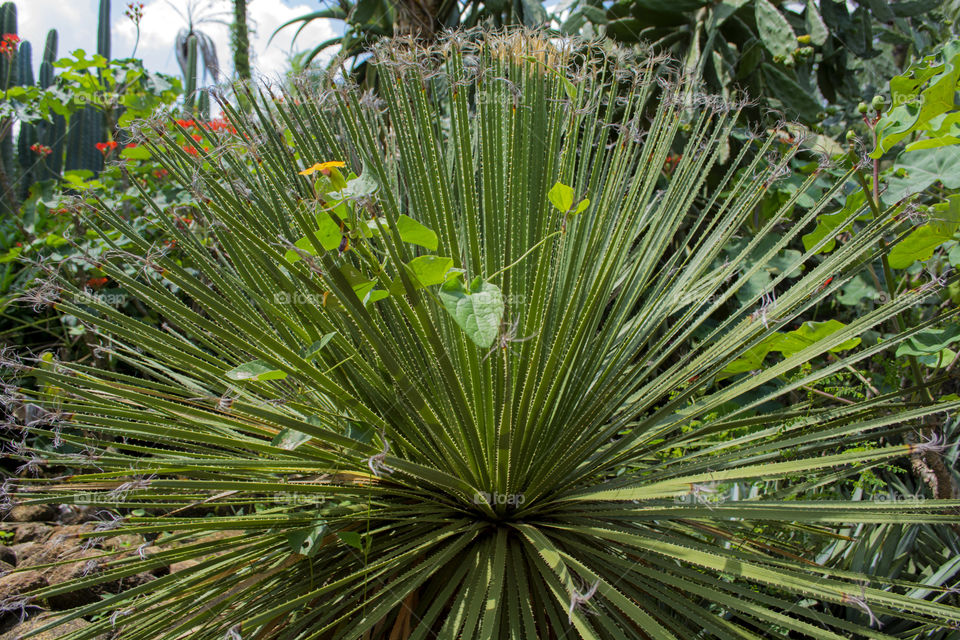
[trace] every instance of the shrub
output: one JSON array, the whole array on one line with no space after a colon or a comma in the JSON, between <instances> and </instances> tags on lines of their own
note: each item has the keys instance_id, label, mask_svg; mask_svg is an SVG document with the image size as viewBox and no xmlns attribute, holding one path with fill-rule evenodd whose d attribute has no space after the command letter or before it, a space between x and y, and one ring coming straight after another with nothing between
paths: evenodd
<instances>
[{"instance_id":1,"label":"shrub","mask_svg":"<svg viewBox=\"0 0 960 640\"><path fill-rule=\"evenodd\" d=\"M251 118L222 105L238 135L186 151L163 125L149 143L172 176L195 191L199 232L157 212L173 243L153 247L115 211L98 206L95 224L122 232L143 257L120 251L104 260L102 270L165 320L161 328L145 325L61 282L57 307L94 327L126 371L111 372L49 358L5 363L38 384L27 429L63 441L62 448L26 463L57 469L58 477L17 481L18 501L89 503L117 511L94 535L144 534L155 552L109 562L102 573L33 593L36 599L187 560L194 565L72 611L68 617L97 616L93 625L71 637L88 638L116 627L124 638L454 638L660 638L870 635L888 617L911 620L918 630L944 629L959 618L943 591L819 566L811 553L845 523L948 522L956 502L803 501L798 494L938 445L896 444L919 420L960 406L956 398L922 406L897 393L849 400L802 395L823 379L905 341L923 325L869 344L862 337L930 293L931 286L905 292L848 323L801 323L809 309L868 267L897 223L895 208L867 218L861 208L846 215L854 228L829 255L816 253L849 225L837 224L807 252L784 252L843 191L845 181L830 185L794 223L786 214L814 186L814 174L755 236L737 239L738 229L797 150L771 136L718 167L740 107L700 95L662 69L662 59L620 60L593 46L507 33L470 42L458 35L429 50L394 43L375 52L383 100L332 83L321 96L300 90L254 101ZM740 240L732 261L722 252Z\"/></svg>"}]
</instances>

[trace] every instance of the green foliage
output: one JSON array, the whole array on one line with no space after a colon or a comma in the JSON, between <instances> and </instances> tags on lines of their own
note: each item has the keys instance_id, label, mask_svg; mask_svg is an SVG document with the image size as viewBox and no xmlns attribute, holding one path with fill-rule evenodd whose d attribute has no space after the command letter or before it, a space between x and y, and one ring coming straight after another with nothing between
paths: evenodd
<instances>
[{"instance_id":1,"label":"green foliage","mask_svg":"<svg viewBox=\"0 0 960 640\"><path fill-rule=\"evenodd\" d=\"M913 63L906 72L890 80L890 93L893 107L882 116L876 126L878 140L876 147L871 154L871 158L879 158L908 136L922 134L923 139L913 141L907 145L905 152L960 143L960 113L955 96L960 87L960 40L949 40L938 51Z\"/></svg>"},{"instance_id":2,"label":"green foliage","mask_svg":"<svg viewBox=\"0 0 960 640\"><path fill-rule=\"evenodd\" d=\"M891 66L908 50L924 52L944 29L940 1L887 3L883 2L846 3L835 0L796 2L774 2L770 0L742 0L662 2L658 0L621 0L611 3L582 0L574 3L561 28L568 35L596 31L624 44L649 44L682 60L687 70L701 76L711 89L728 97L741 88L758 100L758 109L748 111L753 121L765 118L764 109L774 107L791 120L800 121L819 130L821 125L831 126L846 119L854 104L863 98L865 72L882 63Z\"/></svg>"},{"instance_id":3,"label":"green foliage","mask_svg":"<svg viewBox=\"0 0 960 640\"><path fill-rule=\"evenodd\" d=\"M370 61L383 80L382 105L364 99L357 88L331 85L318 95L301 88L275 101L248 95L252 119L224 104L239 138L206 136L203 147L184 148L188 123L159 128L148 149L170 174L197 193L194 226L178 225L155 200L146 200L174 246L164 252L117 207L90 199L94 228L112 243L129 243L144 259L118 250L102 254L99 269L165 322L154 327L59 279L57 309L94 328L109 356L129 365L140 377L53 358L3 362L36 390L18 390L48 418L20 427L90 453L43 452L58 481L17 479L17 501L89 503L119 511L117 522L94 535L157 534L154 554L112 562L106 572L34 591L37 599L186 560L181 571L75 609L59 620L93 617L77 639L114 631L126 638L222 638L226 633L271 638L498 638L743 637L767 630L823 638L879 635L872 622L903 625L902 634L948 631L960 610L947 602L942 578L921 585L922 575L897 580L819 565L816 552L854 525L950 524L958 501L870 502L812 492L821 485L863 475L924 449L895 442L903 430L934 415L960 409L960 399L905 403L899 392L839 396L823 391L848 381L847 370L916 336L918 328L892 333L881 343L864 339L927 296L910 290L845 323L813 321L809 312L869 266L882 239L900 226L897 209L883 210L825 255L788 249L844 191L849 173L816 189L811 178L744 239L737 238L783 165L775 133L709 181L740 114L735 106L684 100L691 88L671 76L661 92L658 58L624 59L611 70L600 47L561 47L545 37L506 34L470 41L458 34L433 49L386 42ZM721 372L773 337L781 360L717 382ZM399 231L403 215L435 234L435 243L407 241ZM341 236L336 247L325 246L316 230L328 218ZM571 96L553 69L565 74L577 64L577 91ZM767 283L743 300L737 295L762 271ZM649 119L647 136L613 125ZM667 177L662 170L674 144L684 148ZM793 221L797 198L812 193L812 203ZM581 193L592 203L574 217L568 213ZM217 515L187 511L215 501ZM839 225L825 231L821 242L839 239Z\"/></svg>"}]
</instances>

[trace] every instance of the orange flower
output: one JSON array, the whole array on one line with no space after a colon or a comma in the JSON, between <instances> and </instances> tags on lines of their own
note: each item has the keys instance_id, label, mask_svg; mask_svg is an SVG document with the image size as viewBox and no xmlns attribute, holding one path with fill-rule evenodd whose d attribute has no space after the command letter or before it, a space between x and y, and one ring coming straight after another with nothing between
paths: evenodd
<instances>
[{"instance_id":1,"label":"orange flower","mask_svg":"<svg viewBox=\"0 0 960 640\"><path fill-rule=\"evenodd\" d=\"M197 142L202 142L204 137L200 134L191 134L191 137Z\"/></svg>"},{"instance_id":2,"label":"orange flower","mask_svg":"<svg viewBox=\"0 0 960 640\"><path fill-rule=\"evenodd\" d=\"M190 128L195 126L195 121L191 119L190 120L182 119L177 119L176 122L178 125L184 128Z\"/></svg>"},{"instance_id":3,"label":"orange flower","mask_svg":"<svg viewBox=\"0 0 960 640\"><path fill-rule=\"evenodd\" d=\"M325 175L329 175L330 169L344 167L346 166L345 162L339 161L326 161L328 162L317 163L310 167L298 173L301 175L310 175L318 171Z\"/></svg>"},{"instance_id":4,"label":"orange flower","mask_svg":"<svg viewBox=\"0 0 960 640\"><path fill-rule=\"evenodd\" d=\"M95 289L99 289L103 287L107 283L108 279L107 277L94 277L87 280L87 285Z\"/></svg>"}]
</instances>

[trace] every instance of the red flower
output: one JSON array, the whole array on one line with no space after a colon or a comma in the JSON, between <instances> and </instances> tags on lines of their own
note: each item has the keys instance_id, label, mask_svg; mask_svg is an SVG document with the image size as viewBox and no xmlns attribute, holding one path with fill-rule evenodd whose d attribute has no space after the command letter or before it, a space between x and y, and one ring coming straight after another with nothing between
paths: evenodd
<instances>
[{"instance_id":1,"label":"red flower","mask_svg":"<svg viewBox=\"0 0 960 640\"><path fill-rule=\"evenodd\" d=\"M95 289L99 289L103 287L107 283L108 279L107 277L97 277L88 279L87 285Z\"/></svg>"},{"instance_id":2,"label":"red flower","mask_svg":"<svg viewBox=\"0 0 960 640\"><path fill-rule=\"evenodd\" d=\"M130 19L135 25L139 25L143 15L144 4L141 2L137 3L131 2L127 4L127 9L124 11L124 15Z\"/></svg>"},{"instance_id":3,"label":"red flower","mask_svg":"<svg viewBox=\"0 0 960 640\"><path fill-rule=\"evenodd\" d=\"M197 142L202 142L203 140L203 136L199 134L192 134L191 137Z\"/></svg>"},{"instance_id":4,"label":"red flower","mask_svg":"<svg viewBox=\"0 0 960 640\"><path fill-rule=\"evenodd\" d=\"M47 146L37 143L30 146L30 150L44 157L49 156L53 152L51 148Z\"/></svg>"},{"instance_id":5,"label":"red flower","mask_svg":"<svg viewBox=\"0 0 960 640\"><path fill-rule=\"evenodd\" d=\"M169 174L168 170L160 168L162 169L157 169L153 171L153 176L157 179L161 179L165 178Z\"/></svg>"},{"instance_id":6,"label":"red flower","mask_svg":"<svg viewBox=\"0 0 960 640\"><path fill-rule=\"evenodd\" d=\"M13 54L16 52L20 39L16 34L7 33L2 36L2 40L0 40L0 53L12 59Z\"/></svg>"},{"instance_id":7,"label":"red flower","mask_svg":"<svg viewBox=\"0 0 960 640\"><path fill-rule=\"evenodd\" d=\"M118 145L116 141L110 141L106 142L96 143L96 147L105 157L114 151Z\"/></svg>"},{"instance_id":8,"label":"red flower","mask_svg":"<svg viewBox=\"0 0 960 640\"><path fill-rule=\"evenodd\" d=\"M187 153L195 156L200 155L198 151L194 146L190 145L183 145L183 150Z\"/></svg>"},{"instance_id":9,"label":"red flower","mask_svg":"<svg viewBox=\"0 0 960 640\"><path fill-rule=\"evenodd\" d=\"M212 131L216 131L225 130L232 134L237 134L236 129L224 118L222 117L211 120L205 124L207 128Z\"/></svg>"},{"instance_id":10,"label":"red flower","mask_svg":"<svg viewBox=\"0 0 960 640\"><path fill-rule=\"evenodd\" d=\"M189 119L191 120L181 119L177 119L176 122L178 125L184 128L191 128L196 126L195 120Z\"/></svg>"},{"instance_id":11,"label":"red flower","mask_svg":"<svg viewBox=\"0 0 960 640\"><path fill-rule=\"evenodd\" d=\"M137 147L136 143L129 143L125 145L125 148L135 148Z\"/></svg>"}]
</instances>

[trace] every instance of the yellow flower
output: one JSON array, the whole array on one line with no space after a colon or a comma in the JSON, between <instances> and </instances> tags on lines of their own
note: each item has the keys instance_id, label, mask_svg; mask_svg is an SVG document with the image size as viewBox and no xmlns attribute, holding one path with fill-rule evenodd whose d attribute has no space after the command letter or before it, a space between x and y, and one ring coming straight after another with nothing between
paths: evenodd
<instances>
[{"instance_id":1,"label":"yellow flower","mask_svg":"<svg viewBox=\"0 0 960 640\"><path fill-rule=\"evenodd\" d=\"M346 166L345 162L339 161L329 161L327 162L317 163L310 167L298 173L301 175L310 175L315 172L319 171L325 175L328 175L331 168L337 168Z\"/></svg>"}]
</instances>

